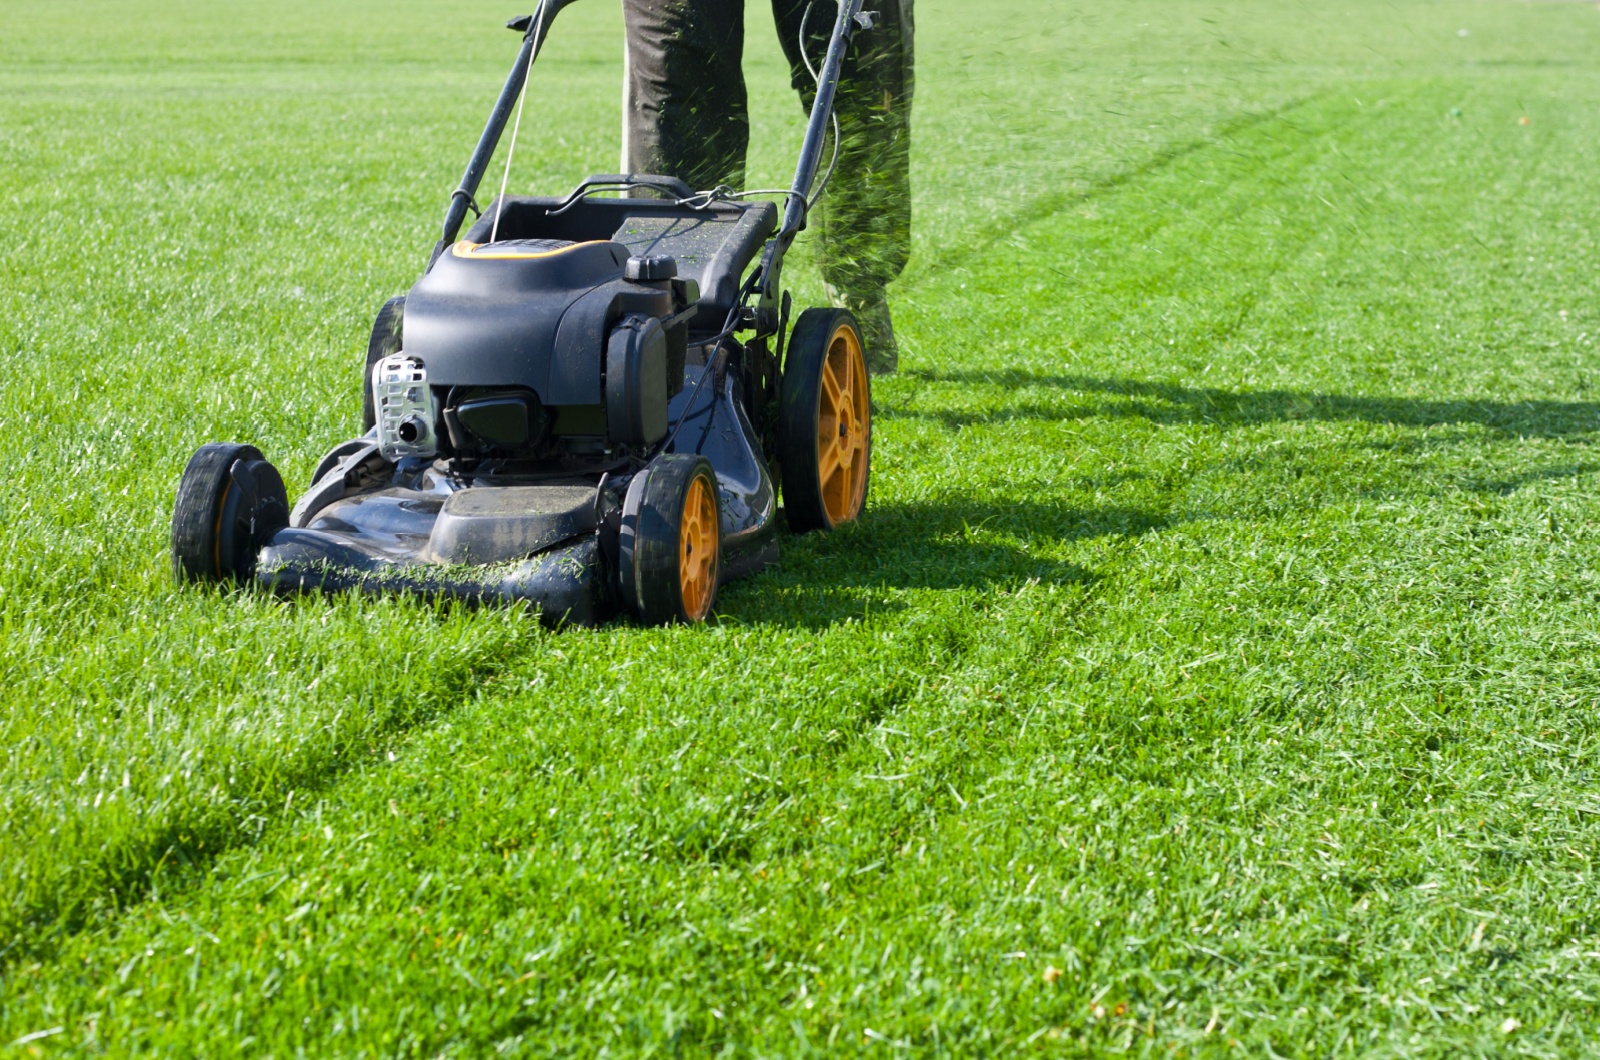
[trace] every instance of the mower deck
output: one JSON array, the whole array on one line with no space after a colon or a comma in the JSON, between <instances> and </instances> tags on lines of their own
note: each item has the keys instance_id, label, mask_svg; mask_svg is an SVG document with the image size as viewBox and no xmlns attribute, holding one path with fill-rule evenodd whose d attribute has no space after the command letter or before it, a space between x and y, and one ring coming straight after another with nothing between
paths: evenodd
<instances>
[{"instance_id":1,"label":"mower deck","mask_svg":"<svg viewBox=\"0 0 1600 1060\"><path fill-rule=\"evenodd\" d=\"M547 623L589 625L607 621L622 609L618 559L620 528L632 475L530 475L513 468L486 468L469 477L453 474L441 461L384 462L375 441L357 440L339 447L324 463L325 470L258 556L257 583L279 592L330 591L398 592L473 602L529 603ZM731 377L700 382L705 366L688 366L685 386L668 411L674 420L683 417L676 445L709 458L716 471L722 554L719 583L756 572L775 560L776 494L754 434L736 398Z\"/></svg>"}]
</instances>

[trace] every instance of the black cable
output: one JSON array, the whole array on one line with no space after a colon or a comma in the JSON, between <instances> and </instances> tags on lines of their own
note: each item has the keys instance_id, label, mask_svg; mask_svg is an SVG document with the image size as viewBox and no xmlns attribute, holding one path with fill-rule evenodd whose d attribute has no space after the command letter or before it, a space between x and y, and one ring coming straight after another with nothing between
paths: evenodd
<instances>
[{"instance_id":1,"label":"black cable","mask_svg":"<svg viewBox=\"0 0 1600 1060\"><path fill-rule=\"evenodd\" d=\"M821 200L835 171L840 156L840 133L837 112L830 112L830 117L833 133L833 151L830 161L830 165L817 189L809 201L802 199L806 206L809 214L809 206Z\"/></svg>"},{"instance_id":2,"label":"black cable","mask_svg":"<svg viewBox=\"0 0 1600 1060\"><path fill-rule=\"evenodd\" d=\"M725 185L720 185L716 188L698 193L691 196L674 200L674 205L687 207L698 212L705 210L717 202L730 202L763 195L778 195L797 198L801 201L803 213L808 213L811 203L806 197L790 189L779 188L735 190Z\"/></svg>"},{"instance_id":3,"label":"black cable","mask_svg":"<svg viewBox=\"0 0 1600 1060\"><path fill-rule=\"evenodd\" d=\"M747 279L728 314L723 330L711 339L689 344L697 348L716 343L717 347L711 359L707 361L685 405L684 410L666 438L654 452L658 453L666 451L674 442L682 426L694 408L696 399L707 378L718 372L725 347L720 344L737 330L738 318L743 309L743 302L755 288L756 272Z\"/></svg>"},{"instance_id":4,"label":"black cable","mask_svg":"<svg viewBox=\"0 0 1600 1060\"><path fill-rule=\"evenodd\" d=\"M836 109L829 112L833 133L833 150L829 167L817 189L807 197L802 194L801 199L804 210L803 215L808 218L810 207L821 199L833 175L838 162L840 151L840 133ZM803 12L798 33L797 45L803 61L817 88L820 93L820 75L807 54L805 31L815 0L809 0Z\"/></svg>"}]
</instances>

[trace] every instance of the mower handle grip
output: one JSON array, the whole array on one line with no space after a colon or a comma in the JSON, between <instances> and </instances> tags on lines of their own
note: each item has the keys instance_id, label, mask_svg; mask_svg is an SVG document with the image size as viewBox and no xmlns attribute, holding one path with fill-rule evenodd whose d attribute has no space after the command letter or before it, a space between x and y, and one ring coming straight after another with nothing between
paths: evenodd
<instances>
[{"instance_id":1,"label":"mower handle grip","mask_svg":"<svg viewBox=\"0 0 1600 1060\"><path fill-rule=\"evenodd\" d=\"M526 33L533 27L534 15L530 14L516 17L506 23L506 28L519 32ZM548 0L543 6L548 8L545 14L545 20L546 26L563 9L577 0Z\"/></svg>"}]
</instances>

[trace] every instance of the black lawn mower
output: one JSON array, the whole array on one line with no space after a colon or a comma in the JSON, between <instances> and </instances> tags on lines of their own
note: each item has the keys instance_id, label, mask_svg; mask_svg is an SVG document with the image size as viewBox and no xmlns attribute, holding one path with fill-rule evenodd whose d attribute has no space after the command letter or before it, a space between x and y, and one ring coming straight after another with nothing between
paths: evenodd
<instances>
[{"instance_id":1,"label":"black lawn mower","mask_svg":"<svg viewBox=\"0 0 1600 1060\"><path fill-rule=\"evenodd\" d=\"M860 327L845 309L807 308L789 330L791 298L780 286L783 258L805 223L830 126L837 79L853 34L872 26L859 0L840 0L792 186L778 204L725 188L697 192L670 175L593 175L561 199L500 195L456 238L554 16L573 0L542 0L537 12L507 24L524 35L520 52L447 211L440 239L420 280L378 311L367 353L362 436L335 447L317 466L310 487L291 508L279 472L252 445L211 443L196 451L179 483L172 527L173 567L180 580L249 582L280 591L395 591L484 602L529 601L550 624L602 622L625 610L644 623L697 622L708 616L720 583L760 570L775 559L779 485L792 531L826 530L859 516L867 496L871 440L869 385Z\"/></svg>"}]
</instances>

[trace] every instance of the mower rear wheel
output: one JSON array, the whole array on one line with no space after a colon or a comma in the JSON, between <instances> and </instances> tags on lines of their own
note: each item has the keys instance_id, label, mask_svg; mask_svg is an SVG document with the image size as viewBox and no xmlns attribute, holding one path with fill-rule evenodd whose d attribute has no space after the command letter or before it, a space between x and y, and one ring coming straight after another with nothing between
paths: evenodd
<instances>
[{"instance_id":1,"label":"mower rear wheel","mask_svg":"<svg viewBox=\"0 0 1600 1060\"><path fill-rule=\"evenodd\" d=\"M652 462L630 489L623 517L623 576L627 600L640 621L648 625L701 622L709 615L714 605L720 570L721 535L716 477L707 459L689 454L665 454Z\"/></svg>"},{"instance_id":2,"label":"mower rear wheel","mask_svg":"<svg viewBox=\"0 0 1600 1060\"><path fill-rule=\"evenodd\" d=\"M376 415L372 385L373 366L385 358L402 350L405 295L398 295L387 300L377 314L369 339L362 384L362 414L361 429L363 433L370 431L376 425Z\"/></svg>"},{"instance_id":3,"label":"mower rear wheel","mask_svg":"<svg viewBox=\"0 0 1600 1060\"><path fill-rule=\"evenodd\" d=\"M869 382L859 324L848 310L811 308L801 314L788 344L780 394L779 450L785 508L790 526L794 531L828 530L857 518L865 506L870 472L871 414Z\"/></svg>"},{"instance_id":4,"label":"mower rear wheel","mask_svg":"<svg viewBox=\"0 0 1600 1060\"><path fill-rule=\"evenodd\" d=\"M254 574L258 551L274 534L288 524L289 502L281 476L254 446L208 442L193 455L180 479L172 520L171 550L174 575L180 581L231 581L247 579Z\"/></svg>"}]
</instances>

